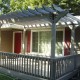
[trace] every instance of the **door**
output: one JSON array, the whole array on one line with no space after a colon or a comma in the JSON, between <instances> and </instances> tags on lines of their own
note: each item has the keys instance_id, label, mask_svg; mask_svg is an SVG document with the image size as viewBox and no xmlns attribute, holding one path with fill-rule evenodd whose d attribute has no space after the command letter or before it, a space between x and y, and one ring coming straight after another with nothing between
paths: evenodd
<instances>
[{"instance_id":1,"label":"door","mask_svg":"<svg viewBox=\"0 0 80 80\"><path fill-rule=\"evenodd\" d=\"M15 32L14 35L14 53L18 53L17 54L21 53L21 32Z\"/></svg>"}]
</instances>

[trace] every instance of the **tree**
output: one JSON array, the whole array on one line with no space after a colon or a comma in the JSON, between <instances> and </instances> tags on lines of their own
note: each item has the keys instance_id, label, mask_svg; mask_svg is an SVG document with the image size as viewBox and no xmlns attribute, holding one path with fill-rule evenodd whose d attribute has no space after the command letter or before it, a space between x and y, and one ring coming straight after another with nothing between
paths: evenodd
<instances>
[{"instance_id":1,"label":"tree","mask_svg":"<svg viewBox=\"0 0 80 80\"><path fill-rule=\"evenodd\" d=\"M0 14L3 14L4 12L4 14L10 11L9 0L0 0Z\"/></svg>"},{"instance_id":2,"label":"tree","mask_svg":"<svg viewBox=\"0 0 80 80\"><path fill-rule=\"evenodd\" d=\"M70 10L71 13L80 14L79 8L80 6L80 0L0 0L0 8L2 12L2 13L6 13L12 11L20 10L30 8L34 9L36 7L42 7L42 5L45 5L50 6L52 4L56 4L62 7L62 8Z\"/></svg>"}]
</instances>

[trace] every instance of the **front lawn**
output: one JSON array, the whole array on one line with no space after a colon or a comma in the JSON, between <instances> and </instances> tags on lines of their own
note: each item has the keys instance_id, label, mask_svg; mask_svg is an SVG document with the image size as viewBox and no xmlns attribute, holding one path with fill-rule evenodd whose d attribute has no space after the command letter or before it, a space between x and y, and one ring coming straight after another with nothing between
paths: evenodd
<instances>
[{"instance_id":1,"label":"front lawn","mask_svg":"<svg viewBox=\"0 0 80 80\"><path fill-rule=\"evenodd\" d=\"M0 73L0 80L17 80L15 78L5 75Z\"/></svg>"}]
</instances>

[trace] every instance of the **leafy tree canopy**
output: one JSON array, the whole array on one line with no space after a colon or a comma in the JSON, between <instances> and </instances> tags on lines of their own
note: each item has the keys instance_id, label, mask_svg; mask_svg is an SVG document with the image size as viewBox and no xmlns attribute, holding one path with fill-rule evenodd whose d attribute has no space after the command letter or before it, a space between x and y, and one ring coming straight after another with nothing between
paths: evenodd
<instances>
[{"instance_id":1,"label":"leafy tree canopy","mask_svg":"<svg viewBox=\"0 0 80 80\"><path fill-rule=\"evenodd\" d=\"M75 13L76 15L79 14L80 14L80 9L79 11L80 4L80 0L0 0L0 13L5 13L14 11L19 10L30 8L34 9L36 7L42 7L42 5L45 5L50 6L52 4L56 4L60 6L65 9L69 9L71 13Z\"/></svg>"}]
</instances>

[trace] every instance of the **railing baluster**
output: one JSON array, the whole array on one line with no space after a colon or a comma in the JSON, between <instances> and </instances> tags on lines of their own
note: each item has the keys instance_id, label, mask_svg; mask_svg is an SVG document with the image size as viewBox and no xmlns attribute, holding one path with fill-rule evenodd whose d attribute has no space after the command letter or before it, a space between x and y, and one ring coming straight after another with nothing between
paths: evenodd
<instances>
[{"instance_id":1,"label":"railing baluster","mask_svg":"<svg viewBox=\"0 0 80 80\"><path fill-rule=\"evenodd\" d=\"M23 69L23 56L21 56L21 66L20 64L21 68L21 73Z\"/></svg>"},{"instance_id":2,"label":"railing baluster","mask_svg":"<svg viewBox=\"0 0 80 80\"><path fill-rule=\"evenodd\" d=\"M42 68L43 64L42 59L41 60L41 77L42 75L42 70L43 66Z\"/></svg>"},{"instance_id":3,"label":"railing baluster","mask_svg":"<svg viewBox=\"0 0 80 80\"><path fill-rule=\"evenodd\" d=\"M26 60L27 61L27 65L26 63L27 66L26 67L26 73L28 73L28 56Z\"/></svg>"},{"instance_id":4,"label":"railing baluster","mask_svg":"<svg viewBox=\"0 0 80 80\"><path fill-rule=\"evenodd\" d=\"M5 60L4 64L5 66L3 67L6 67L6 53L5 55L4 62Z\"/></svg>"},{"instance_id":5,"label":"railing baluster","mask_svg":"<svg viewBox=\"0 0 80 80\"><path fill-rule=\"evenodd\" d=\"M11 70L12 68L12 53L11 55Z\"/></svg>"},{"instance_id":6,"label":"railing baluster","mask_svg":"<svg viewBox=\"0 0 80 80\"><path fill-rule=\"evenodd\" d=\"M8 53L7 55L7 69L8 67Z\"/></svg>"},{"instance_id":7,"label":"railing baluster","mask_svg":"<svg viewBox=\"0 0 80 80\"><path fill-rule=\"evenodd\" d=\"M34 66L35 64L35 76L36 74L36 57L34 62L35 62Z\"/></svg>"},{"instance_id":8,"label":"railing baluster","mask_svg":"<svg viewBox=\"0 0 80 80\"><path fill-rule=\"evenodd\" d=\"M4 66L4 53L2 58L3 62L3 68Z\"/></svg>"},{"instance_id":9,"label":"railing baluster","mask_svg":"<svg viewBox=\"0 0 80 80\"><path fill-rule=\"evenodd\" d=\"M46 77L46 59L44 59L44 77Z\"/></svg>"},{"instance_id":10,"label":"railing baluster","mask_svg":"<svg viewBox=\"0 0 80 80\"><path fill-rule=\"evenodd\" d=\"M5 54L2 54L2 67L3 65L3 55Z\"/></svg>"},{"instance_id":11,"label":"railing baluster","mask_svg":"<svg viewBox=\"0 0 80 80\"><path fill-rule=\"evenodd\" d=\"M11 69L10 66L11 65L10 62L11 54L9 54L9 69Z\"/></svg>"},{"instance_id":12,"label":"railing baluster","mask_svg":"<svg viewBox=\"0 0 80 80\"><path fill-rule=\"evenodd\" d=\"M51 78L50 77L50 60L48 58L47 63L47 77Z\"/></svg>"},{"instance_id":13,"label":"railing baluster","mask_svg":"<svg viewBox=\"0 0 80 80\"><path fill-rule=\"evenodd\" d=\"M31 73L31 58L29 58L29 73Z\"/></svg>"},{"instance_id":14,"label":"railing baluster","mask_svg":"<svg viewBox=\"0 0 80 80\"><path fill-rule=\"evenodd\" d=\"M20 67L21 63L21 56L19 54L19 64L18 67L20 73L21 71Z\"/></svg>"},{"instance_id":15,"label":"railing baluster","mask_svg":"<svg viewBox=\"0 0 80 80\"><path fill-rule=\"evenodd\" d=\"M34 74L34 58L32 58L32 74Z\"/></svg>"},{"instance_id":16,"label":"railing baluster","mask_svg":"<svg viewBox=\"0 0 80 80\"><path fill-rule=\"evenodd\" d=\"M25 56L24 54L24 74L25 72L25 63L26 65L25 61L26 63L25 59L26 61Z\"/></svg>"},{"instance_id":17,"label":"railing baluster","mask_svg":"<svg viewBox=\"0 0 80 80\"><path fill-rule=\"evenodd\" d=\"M38 68L38 74L39 76L39 71L40 67L39 69L40 64L39 61L39 57L38 59L38 66L37 64Z\"/></svg>"},{"instance_id":18,"label":"railing baluster","mask_svg":"<svg viewBox=\"0 0 80 80\"><path fill-rule=\"evenodd\" d=\"M18 66L19 62L18 59L19 57L17 53L16 57L17 56L16 60L17 62L17 72L18 70Z\"/></svg>"}]
</instances>

